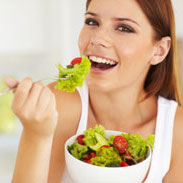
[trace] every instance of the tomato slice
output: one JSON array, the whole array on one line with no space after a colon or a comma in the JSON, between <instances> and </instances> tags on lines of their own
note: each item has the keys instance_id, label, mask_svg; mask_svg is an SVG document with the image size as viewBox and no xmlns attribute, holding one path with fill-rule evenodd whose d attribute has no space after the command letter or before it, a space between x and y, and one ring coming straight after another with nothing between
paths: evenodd
<instances>
[{"instance_id":1,"label":"tomato slice","mask_svg":"<svg viewBox=\"0 0 183 183\"><path fill-rule=\"evenodd\" d=\"M76 64L80 64L82 59L81 57L76 57L78 58L74 58L71 62L70 64L73 66Z\"/></svg>"},{"instance_id":2,"label":"tomato slice","mask_svg":"<svg viewBox=\"0 0 183 183\"><path fill-rule=\"evenodd\" d=\"M116 136L113 141L113 145L117 148L118 152L121 154L126 152L128 148L128 143L126 139L122 136Z\"/></svg>"}]
</instances>

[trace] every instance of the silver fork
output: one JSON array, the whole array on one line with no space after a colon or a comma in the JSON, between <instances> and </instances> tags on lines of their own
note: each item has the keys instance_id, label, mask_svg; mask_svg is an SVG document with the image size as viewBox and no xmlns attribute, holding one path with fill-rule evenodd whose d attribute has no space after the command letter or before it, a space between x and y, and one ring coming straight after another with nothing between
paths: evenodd
<instances>
[{"instance_id":1,"label":"silver fork","mask_svg":"<svg viewBox=\"0 0 183 183\"><path fill-rule=\"evenodd\" d=\"M53 80L57 81L58 80L66 80L70 78L67 77L55 77L51 78L46 78L38 80L33 83L36 83L42 81ZM7 94L11 92L14 92L18 86L17 84L14 88L9 89L2 91L0 91L0 96Z\"/></svg>"}]
</instances>

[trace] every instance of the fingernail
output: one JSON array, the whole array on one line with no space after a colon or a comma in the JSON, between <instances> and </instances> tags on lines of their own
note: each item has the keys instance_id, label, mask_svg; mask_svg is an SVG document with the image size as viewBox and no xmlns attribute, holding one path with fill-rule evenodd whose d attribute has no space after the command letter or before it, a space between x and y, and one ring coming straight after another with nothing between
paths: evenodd
<instances>
[{"instance_id":1,"label":"fingernail","mask_svg":"<svg viewBox=\"0 0 183 183\"><path fill-rule=\"evenodd\" d=\"M15 79L11 78L6 78L4 81L6 85L10 86L11 87L15 86L16 84L17 86L17 81Z\"/></svg>"}]
</instances>

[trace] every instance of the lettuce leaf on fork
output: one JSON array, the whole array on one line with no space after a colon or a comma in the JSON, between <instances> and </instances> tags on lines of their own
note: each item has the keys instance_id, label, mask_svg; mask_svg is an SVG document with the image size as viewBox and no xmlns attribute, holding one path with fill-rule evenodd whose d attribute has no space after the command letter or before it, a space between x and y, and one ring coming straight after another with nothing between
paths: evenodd
<instances>
[{"instance_id":1,"label":"lettuce leaf on fork","mask_svg":"<svg viewBox=\"0 0 183 183\"><path fill-rule=\"evenodd\" d=\"M91 64L91 63L87 57L83 56L82 57L81 63L77 64L73 65L75 66L69 65L68 64L67 68L65 68L60 64L57 65L59 72L59 73L58 77L64 77L69 79L63 80L57 80L58 82L57 86L56 84L56 89L64 90L65 91L70 92L74 92L78 86L82 86L83 83L86 77L90 70Z\"/></svg>"}]
</instances>

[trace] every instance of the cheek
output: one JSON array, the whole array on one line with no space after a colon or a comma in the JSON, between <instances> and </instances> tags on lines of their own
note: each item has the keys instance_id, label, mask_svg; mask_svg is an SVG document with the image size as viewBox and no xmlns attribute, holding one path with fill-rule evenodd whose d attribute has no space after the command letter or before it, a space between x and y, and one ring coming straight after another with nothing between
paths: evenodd
<instances>
[{"instance_id":1,"label":"cheek","mask_svg":"<svg viewBox=\"0 0 183 183\"><path fill-rule=\"evenodd\" d=\"M135 64L139 62L144 63L148 63L152 52L152 45L151 43L146 41L147 42L140 40L142 41L136 40L131 40L133 41L127 40L129 41L118 42L118 45L120 45L116 47L118 47L119 58L123 64L130 62L131 63Z\"/></svg>"},{"instance_id":2,"label":"cheek","mask_svg":"<svg viewBox=\"0 0 183 183\"><path fill-rule=\"evenodd\" d=\"M149 63L150 61L152 48L149 43L145 42L147 43L141 41L140 43L135 41L131 41L127 42L123 42L125 43L120 45L118 52L120 61L120 65L119 69L120 77L124 77L127 79L124 82L130 83L134 81L136 81L136 79L143 81L149 69L150 64Z\"/></svg>"},{"instance_id":3,"label":"cheek","mask_svg":"<svg viewBox=\"0 0 183 183\"><path fill-rule=\"evenodd\" d=\"M83 38L83 35L81 30L78 40L78 45L81 56L83 51L82 52L82 47L83 45L82 44L83 40L82 42Z\"/></svg>"},{"instance_id":4,"label":"cheek","mask_svg":"<svg viewBox=\"0 0 183 183\"><path fill-rule=\"evenodd\" d=\"M88 39L87 34L84 28L83 28L80 33L78 41L78 45L80 52L81 55L83 55L85 51L85 49L86 49L89 42Z\"/></svg>"}]
</instances>

